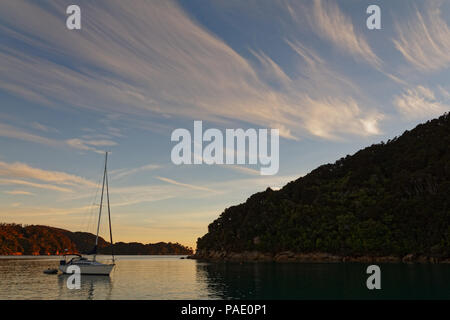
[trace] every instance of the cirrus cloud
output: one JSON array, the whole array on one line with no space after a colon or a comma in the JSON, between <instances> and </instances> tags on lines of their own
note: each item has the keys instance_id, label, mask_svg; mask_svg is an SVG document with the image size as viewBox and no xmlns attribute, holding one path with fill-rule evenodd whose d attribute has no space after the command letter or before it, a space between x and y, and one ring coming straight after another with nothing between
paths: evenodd
<instances>
[{"instance_id":1,"label":"cirrus cloud","mask_svg":"<svg viewBox=\"0 0 450 320\"><path fill-rule=\"evenodd\" d=\"M72 187L81 188L79 187L87 188L85 187L92 188L96 187L95 183L82 177L67 173L58 171L46 170L29 166L28 164L18 162L10 163L0 161L0 178L0 184L7 185L17 185L63 192L72 192Z\"/></svg>"},{"instance_id":2,"label":"cirrus cloud","mask_svg":"<svg viewBox=\"0 0 450 320\"><path fill-rule=\"evenodd\" d=\"M396 27L398 38L393 39L396 49L403 55L406 60L419 70L429 72L439 70L450 67L450 30L449 26L443 17L440 7L442 3L441 1L426 2L424 10L416 9L414 16L405 21L398 23Z\"/></svg>"},{"instance_id":3,"label":"cirrus cloud","mask_svg":"<svg viewBox=\"0 0 450 320\"><path fill-rule=\"evenodd\" d=\"M310 69L310 75L322 81L309 84L310 78L290 77L266 52L250 49L264 73L259 71L251 61L239 54L221 39L190 18L175 1L134 1L130 3L110 0L97 3L83 2L83 32L60 32L60 17L53 13L64 9L65 1L55 1L48 4L53 10L48 10L30 1L15 3L6 1L0 13L0 18L5 24L0 31L5 36L44 54L36 55L0 44L0 68L4 71L0 86L3 90L51 107L79 108L96 112L117 114L141 120L168 116L209 121L222 124L242 121L257 126L279 128L281 136L288 139L298 139L300 135L320 133L323 138L334 138L343 132L353 134L372 134L377 131L362 125L361 130L347 129L347 125L333 125L324 133L304 124L320 121L310 109L316 98L311 96L311 88L325 99L335 99L341 101L356 101L355 97L345 96L337 86L328 80L323 69ZM346 52L375 64L380 64L364 38L355 32L350 20L337 8L316 0L313 10L319 24L318 33ZM79 138L65 140L73 148L100 153L99 146ZM344 107L343 114L357 117L346 119L352 123L360 123L368 111L358 104L359 112L348 112L348 107L341 103L334 108ZM60 58L50 60L45 58L50 53ZM314 103L315 108L326 107L325 103ZM277 89L271 85L274 79L280 83ZM332 9L336 9L336 17L329 16ZM334 86L333 94L327 89ZM18 21L17 16L27 17ZM325 121L322 128L330 123ZM308 97L299 100L299 96Z\"/></svg>"},{"instance_id":4,"label":"cirrus cloud","mask_svg":"<svg viewBox=\"0 0 450 320\"><path fill-rule=\"evenodd\" d=\"M394 104L399 112L407 119L425 119L438 116L450 110L450 104L447 104L441 101L431 89L423 86L418 86L416 87L407 89L401 94L394 98ZM443 89L442 88L443 92L448 92Z\"/></svg>"}]
</instances>

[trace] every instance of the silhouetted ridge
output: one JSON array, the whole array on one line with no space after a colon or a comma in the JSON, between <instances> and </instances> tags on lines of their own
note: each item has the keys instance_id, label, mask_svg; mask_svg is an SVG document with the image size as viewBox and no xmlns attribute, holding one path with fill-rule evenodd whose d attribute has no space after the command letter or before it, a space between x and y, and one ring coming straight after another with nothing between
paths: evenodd
<instances>
[{"instance_id":1,"label":"silhouetted ridge","mask_svg":"<svg viewBox=\"0 0 450 320\"><path fill-rule=\"evenodd\" d=\"M19 224L0 224L0 255L53 255L64 254L66 248L68 253L86 253L92 250L95 244L96 235L86 232L72 232L62 229L52 227L37 225L33 225L23 226ZM172 255L183 255L192 254L192 249L177 243L170 243L161 242L153 244L143 244L134 242L130 243L119 242L114 244L114 253L117 255L159 255L163 254ZM99 236L98 247L98 253L103 254L111 254L111 245Z\"/></svg>"},{"instance_id":2,"label":"silhouetted ridge","mask_svg":"<svg viewBox=\"0 0 450 320\"><path fill-rule=\"evenodd\" d=\"M407 254L446 257L450 254L450 115L446 114L439 118L421 124L397 138L368 147L331 164L322 165L307 175L289 183L278 191L268 190L252 195L245 203L226 209L208 228L208 233L197 240L197 256L206 257L212 252L222 252L219 257L231 252L253 251L275 253L286 251L297 253L321 252L343 256L357 256L362 255L383 256L387 255L402 256Z\"/></svg>"}]
</instances>

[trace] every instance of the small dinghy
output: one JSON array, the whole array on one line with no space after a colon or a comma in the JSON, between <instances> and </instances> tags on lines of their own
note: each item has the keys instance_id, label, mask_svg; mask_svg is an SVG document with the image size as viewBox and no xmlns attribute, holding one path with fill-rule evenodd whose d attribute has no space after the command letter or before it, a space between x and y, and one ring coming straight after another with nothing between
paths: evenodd
<instances>
[{"instance_id":1,"label":"small dinghy","mask_svg":"<svg viewBox=\"0 0 450 320\"><path fill-rule=\"evenodd\" d=\"M49 269L42 271L46 274L56 274L58 273L58 269L54 269L48 268Z\"/></svg>"}]
</instances>

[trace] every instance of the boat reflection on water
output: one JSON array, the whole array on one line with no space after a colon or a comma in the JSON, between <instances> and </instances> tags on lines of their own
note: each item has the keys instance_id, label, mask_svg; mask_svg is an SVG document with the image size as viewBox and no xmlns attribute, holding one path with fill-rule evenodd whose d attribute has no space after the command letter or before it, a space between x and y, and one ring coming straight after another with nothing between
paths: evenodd
<instances>
[{"instance_id":1,"label":"boat reflection on water","mask_svg":"<svg viewBox=\"0 0 450 320\"><path fill-rule=\"evenodd\" d=\"M91 300L104 299L108 300L111 299L111 295L113 288L113 282L109 276L99 275L80 275L80 289L69 289L68 284L69 278L73 275L67 274L59 274L58 278L59 298L64 299ZM73 280L69 282L73 284Z\"/></svg>"}]
</instances>

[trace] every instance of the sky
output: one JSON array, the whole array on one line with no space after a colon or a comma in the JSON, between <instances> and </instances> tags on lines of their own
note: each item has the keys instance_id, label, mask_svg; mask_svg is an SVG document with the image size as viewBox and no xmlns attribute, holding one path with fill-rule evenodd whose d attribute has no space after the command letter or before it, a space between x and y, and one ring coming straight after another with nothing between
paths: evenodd
<instances>
[{"instance_id":1,"label":"sky","mask_svg":"<svg viewBox=\"0 0 450 320\"><path fill-rule=\"evenodd\" d=\"M394 137L450 110L450 1L301 0L226 0L153 0L43 1L1 0L0 5L0 222L49 225L75 231L95 232L104 152L110 152L108 165L114 241L177 242L194 247L196 239L207 232L207 226L226 208L244 202L251 194L270 188L277 189L325 163L331 163L362 148ZM261 176L257 165L173 165L170 155L175 143L171 141L171 133L179 127L193 131L194 120L201 120L205 129L276 128L280 133L280 166L277 175ZM75 3L81 8L81 30L68 30L66 8ZM366 8L374 3L381 8L381 30L368 30ZM102 219L101 236L107 237L107 221Z\"/></svg>"}]
</instances>

